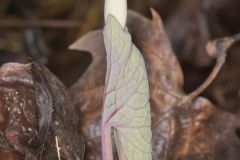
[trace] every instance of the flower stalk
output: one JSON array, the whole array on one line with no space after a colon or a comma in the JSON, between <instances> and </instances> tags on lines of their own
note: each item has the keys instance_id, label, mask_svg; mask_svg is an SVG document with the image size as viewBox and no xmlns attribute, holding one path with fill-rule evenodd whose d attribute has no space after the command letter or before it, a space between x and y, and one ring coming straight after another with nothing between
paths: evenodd
<instances>
[{"instance_id":1,"label":"flower stalk","mask_svg":"<svg viewBox=\"0 0 240 160\"><path fill-rule=\"evenodd\" d=\"M115 17L124 29L126 25L127 13L127 0L105 0L105 7L104 14L105 24L106 22L109 14L110 15L111 15Z\"/></svg>"}]
</instances>

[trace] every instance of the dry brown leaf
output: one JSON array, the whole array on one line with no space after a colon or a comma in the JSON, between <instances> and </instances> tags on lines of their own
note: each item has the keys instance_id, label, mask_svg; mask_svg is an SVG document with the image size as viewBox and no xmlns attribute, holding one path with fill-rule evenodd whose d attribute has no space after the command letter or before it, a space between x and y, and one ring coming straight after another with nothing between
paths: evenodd
<instances>
[{"instance_id":1,"label":"dry brown leaf","mask_svg":"<svg viewBox=\"0 0 240 160\"><path fill-rule=\"evenodd\" d=\"M128 16L128 28L133 37L133 41L140 50L145 60L150 86L150 99L152 108L153 130L153 159L169 160L174 159L215 159L222 152L218 145L227 150L226 157L230 160L231 156L238 156L237 148L240 148L237 135L235 134L235 130L239 125L239 119L227 113L219 111L205 98L197 98L196 100L184 102L179 104L185 96L182 90L183 84L183 75L178 62L172 50L168 39L165 33L161 19L156 12L152 9L153 20L150 20L134 12L129 11ZM74 101L74 105L79 108L83 119L83 126L82 131L87 140L87 152L86 159L98 159L100 156L100 132L99 121L101 117L103 98L104 79L106 70L106 55L103 43L102 31L95 31L88 34L73 44L70 49L82 50L90 52L93 58L93 61L85 73L71 89L71 93ZM226 132L219 132L219 128L223 128ZM230 137L230 141L226 142L223 140ZM228 121L228 123L224 123L221 121ZM235 146L236 148L231 147L230 144ZM234 154L229 155L230 151Z\"/></svg>"},{"instance_id":2,"label":"dry brown leaf","mask_svg":"<svg viewBox=\"0 0 240 160\"><path fill-rule=\"evenodd\" d=\"M169 91L179 93L183 84L183 79L182 72L170 46L168 39L163 29L162 21L155 11L152 10L153 20L149 20L134 12L130 11L128 19L128 28L132 35L134 42L141 51L146 61L146 66L148 70L149 81L150 83L151 101L153 108L153 120L155 121L159 118L159 114L162 114L166 111L176 102L176 98L171 95L164 95ZM103 43L102 31L95 31L88 34L73 44L71 48L90 52L93 58L93 61L87 70L75 85L70 89L73 96L75 106L79 107L83 117L83 121L84 125L83 132L86 137L89 141L90 146L95 148L85 150L92 150L96 151L96 146L100 149L99 139L100 134L99 121L101 114L103 99L104 80L106 69L105 51ZM97 139L98 144L92 145L93 141ZM98 150L97 158L99 155L101 150L99 149ZM145 42L141 39L147 40ZM93 156L91 152L89 155Z\"/></svg>"},{"instance_id":3,"label":"dry brown leaf","mask_svg":"<svg viewBox=\"0 0 240 160\"><path fill-rule=\"evenodd\" d=\"M26 64L9 63L4 65L0 68L0 139L0 159L9 160L13 159L18 160L36 160L40 157L43 159L57 159L57 152L55 142L55 136L57 136L59 141L59 145L61 148L61 159L67 159L74 160L78 158L82 158L84 150L84 144L77 128L79 125L79 119L75 110L75 109L71 103L70 98L63 84L47 69L34 63Z\"/></svg>"}]
</instances>

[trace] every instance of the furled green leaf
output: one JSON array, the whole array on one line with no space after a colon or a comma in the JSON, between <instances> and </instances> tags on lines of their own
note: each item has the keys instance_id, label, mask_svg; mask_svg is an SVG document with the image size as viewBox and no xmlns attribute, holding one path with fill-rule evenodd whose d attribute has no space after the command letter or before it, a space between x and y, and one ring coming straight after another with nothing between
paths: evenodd
<instances>
[{"instance_id":1,"label":"furled green leaf","mask_svg":"<svg viewBox=\"0 0 240 160\"><path fill-rule=\"evenodd\" d=\"M103 116L102 123L102 139L103 147L107 147L104 145L109 145L109 140L107 140L105 133L110 128L114 128L114 135L119 157L120 160L148 160L152 159L151 152L152 148L151 143L151 138L152 136L150 127L151 125L150 106L149 101L149 89L147 75L143 58L140 52L132 42L131 35L128 33L127 28L123 29L119 23L114 17L109 15L104 30L104 41L107 54L107 72L105 82L105 95ZM103 157L106 154L103 150Z\"/></svg>"}]
</instances>

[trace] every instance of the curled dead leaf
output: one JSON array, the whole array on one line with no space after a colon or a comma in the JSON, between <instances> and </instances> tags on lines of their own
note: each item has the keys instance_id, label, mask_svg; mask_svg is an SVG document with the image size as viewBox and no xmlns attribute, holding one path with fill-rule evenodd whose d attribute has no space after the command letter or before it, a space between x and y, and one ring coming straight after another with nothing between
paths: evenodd
<instances>
[{"instance_id":1,"label":"curled dead leaf","mask_svg":"<svg viewBox=\"0 0 240 160\"><path fill-rule=\"evenodd\" d=\"M3 65L0 69L0 111L1 109L0 118L0 158L7 160L14 159L18 160L27 159L36 160L40 158L47 159L57 159L57 152L55 146L55 136L58 136L59 140L59 144L61 147L62 159L75 159L83 157L84 145L81 137L77 128L79 125L79 120L74 107L71 103L70 98L63 84L46 68L35 63L26 64L26 65L15 63L10 63Z\"/></svg>"}]
</instances>

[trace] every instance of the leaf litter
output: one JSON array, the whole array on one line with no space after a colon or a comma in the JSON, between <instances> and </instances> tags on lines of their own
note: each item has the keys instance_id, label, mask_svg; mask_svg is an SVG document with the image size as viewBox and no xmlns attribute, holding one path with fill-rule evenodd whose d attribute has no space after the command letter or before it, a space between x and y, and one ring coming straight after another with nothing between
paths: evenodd
<instances>
[{"instance_id":1,"label":"leaf litter","mask_svg":"<svg viewBox=\"0 0 240 160\"><path fill-rule=\"evenodd\" d=\"M152 124L153 140L153 159L233 159L239 156L238 150L240 145L236 131L240 124L239 117L219 110L207 99L202 97L198 97L215 78L225 61L226 52L232 43L239 39L237 36L233 37L216 40L208 43L207 48L208 55L217 57L217 63L210 75L202 85L190 94L185 94L183 90L183 83L184 83L182 70L172 48L164 29L161 18L153 9L152 11L153 20L150 20L133 11L129 11L127 25L130 32L136 45L140 50L145 60L150 88L150 98L153 126ZM100 146L100 128L99 128L103 103L104 77L105 77L106 63L105 57L106 55L103 43L102 31L98 30L87 34L75 42L70 48L89 52L92 55L93 61L82 77L74 84L70 90L75 106L79 109L83 116L83 126L82 133L89 142L86 143L86 150L95 150L96 152L96 146ZM99 151L94 154L86 153L86 159L98 159L101 155L100 149L97 149ZM229 139L227 142L223 139ZM218 130L222 127L222 131ZM228 123L222 123L223 121Z\"/></svg>"}]
</instances>

